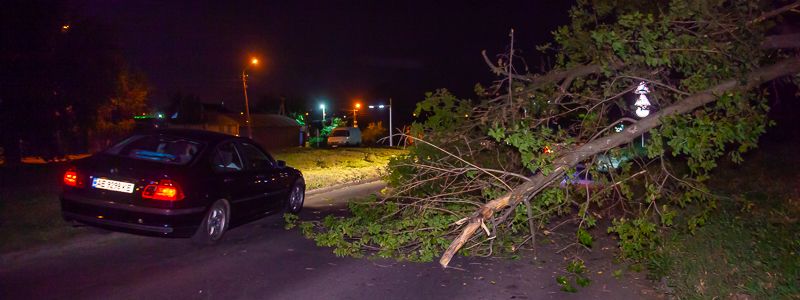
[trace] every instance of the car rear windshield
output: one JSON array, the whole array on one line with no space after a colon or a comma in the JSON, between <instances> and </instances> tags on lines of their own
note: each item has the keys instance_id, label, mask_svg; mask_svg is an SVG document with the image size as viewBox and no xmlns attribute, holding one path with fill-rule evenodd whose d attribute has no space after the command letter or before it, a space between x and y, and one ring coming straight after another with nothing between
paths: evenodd
<instances>
[{"instance_id":1,"label":"car rear windshield","mask_svg":"<svg viewBox=\"0 0 800 300\"><path fill-rule=\"evenodd\" d=\"M331 136L338 137L347 137L351 134L349 134L349 130L334 130L331 135Z\"/></svg>"},{"instance_id":2,"label":"car rear windshield","mask_svg":"<svg viewBox=\"0 0 800 300\"><path fill-rule=\"evenodd\" d=\"M112 155L159 162L170 164L184 165L190 163L202 149L204 145L203 143L184 138L165 135L135 135L109 148L104 152Z\"/></svg>"}]
</instances>

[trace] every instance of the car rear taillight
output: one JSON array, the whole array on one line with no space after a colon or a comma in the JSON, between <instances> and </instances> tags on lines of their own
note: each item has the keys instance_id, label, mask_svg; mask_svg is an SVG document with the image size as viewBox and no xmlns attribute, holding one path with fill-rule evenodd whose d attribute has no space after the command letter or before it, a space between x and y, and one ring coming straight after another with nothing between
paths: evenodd
<instances>
[{"instance_id":1,"label":"car rear taillight","mask_svg":"<svg viewBox=\"0 0 800 300\"><path fill-rule=\"evenodd\" d=\"M69 169L65 172L63 179L63 183L67 186L76 187L82 187L84 186L84 182L80 175L74 167Z\"/></svg>"},{"instance_id":2,"label":"car rear taillight","mask_svg":"<svg viewBox=\"0 0 800 300\"><path fill-rule=\"evenodd\" d=\"M184 195L182 190L179 185L175 182L171 180L167 179L159 180L157 184L150 184L145 187L142 193L142 198L157 200L170 201L176 201L184 199Z\"/></svg>"}]
</instances>

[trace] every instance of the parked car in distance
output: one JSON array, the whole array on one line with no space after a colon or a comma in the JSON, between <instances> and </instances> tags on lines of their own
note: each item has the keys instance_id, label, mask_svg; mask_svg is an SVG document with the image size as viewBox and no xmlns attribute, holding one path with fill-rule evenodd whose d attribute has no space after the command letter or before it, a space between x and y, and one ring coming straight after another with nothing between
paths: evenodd
<instances>
[{"instance_id":1,"label":"parked car in distance","mask_svg":"<svg viewBox=\"0 0 800 300\"><path fill-rule=\"evenodd\" d=\"M359 128L355 127L337 127L331 131L331 133L327 139L328 145L335 146L356 146L360 145L362 141L361 136L361 132Z\"/></svg>"},{"instance_id":2,"label":"parked car in distance","mask_svg":"<svg viewBox=\"0 0 800 300\"><path fill-rule=\"evenodd\" d=\"M206 131L168 129L133 135L102 152L75 162L63 176L64 187L60 197L63 219L117 231L169 237L188 237L200 244L216 243L228 229L277 211L299 212L303 207L305 184L301 172L276 160L250 139Z\"/></svg>"}]
</instances>

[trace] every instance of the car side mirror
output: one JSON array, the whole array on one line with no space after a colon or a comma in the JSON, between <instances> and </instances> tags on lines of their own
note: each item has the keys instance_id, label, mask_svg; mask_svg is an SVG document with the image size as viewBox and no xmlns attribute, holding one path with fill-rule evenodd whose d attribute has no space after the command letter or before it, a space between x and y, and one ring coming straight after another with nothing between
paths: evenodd
<instances>
[{"instance_id":1,"label":"car side mirror","mask_svg":"<svg viewBox=\"0 0 800 300\"><path fill-rule=\"evenodd\" d=\"M277 160L276 162L276 166L279 168L285 168L286 166L286 162L282 160Z\"/></svg>"}]
</instances>

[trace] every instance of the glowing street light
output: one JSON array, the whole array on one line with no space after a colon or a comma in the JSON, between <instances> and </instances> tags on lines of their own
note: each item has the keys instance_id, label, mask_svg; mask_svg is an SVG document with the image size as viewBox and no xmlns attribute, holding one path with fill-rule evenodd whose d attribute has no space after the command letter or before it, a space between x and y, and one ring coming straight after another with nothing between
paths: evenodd
<instances>
[{"instance_id":1,"label":"glowing street light","mask_svg":"<svg viewBox=\"0 0 800 300\"><path fill-rule=\"evenodd\" d=\"M325 104L320 104L319 107L322 111L322 126L324 126L325 122L326 113L325 112Z\"/></svg>"},{"instance_id":2,"label":"glowing street light","mask_svg":"<svg viewBox=\"0 0 800 300\"><path fill-rule=\"evenodd\" d=\"M246 65L242 72L242 79L245 103L246 122L248 131L248 137L252 139L252 132L251 119L249 109L249 102L247 92L247 76L246 71L250 65L254 66L258 65L259 61L257 58L253 57L250 61L250 64Z\"/></svg>"},{"instance_id":3,"label":"glowing street light","mask_svg":"<svg viewBox=\"0 0 800 300\"><path fill-rule=\"evenodd\" d=\"M392 98L389 98L389 105L383 105L383 104L376 106L380 109L384 109L382 108L388 107L389 111L389 144L391 148L393 146L392 131ZM369 109L375 108L375 105L369 105Z\"/></svg>"}]
</instances>

